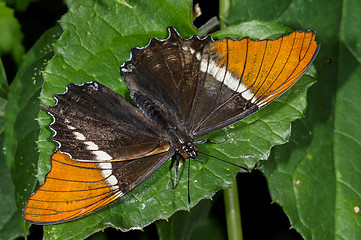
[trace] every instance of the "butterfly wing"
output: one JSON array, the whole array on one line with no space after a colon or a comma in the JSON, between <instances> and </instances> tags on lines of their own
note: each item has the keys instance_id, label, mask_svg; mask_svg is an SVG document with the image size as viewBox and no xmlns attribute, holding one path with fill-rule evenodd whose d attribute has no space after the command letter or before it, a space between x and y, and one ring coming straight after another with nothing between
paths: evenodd
<instances>
[{"instance_id":1,"label":"butterfly wing","mask_svg":"<svg viewBox=\"0 0 361 240\"><path fill-rule=\"evenodd\" d=\"M58 150L51 158L52 168L46 177L45 182L28 200L23 210L24 219L30 222L38 224L46 224L59 223L75 219L90 213L108 204L125 195L144 181L150 176L166 161L173 155L174 151L168 142L162 138L163 131L151 122L137 109L119 95L99 83L91 82L81 86L72 84L68 85L66 93L56 95L57 104L51 107L41 106L54 116L54 121L51 126L56 132L52 139L58 141Z\"/></svg>"},{"instance_id":2,"label":"butterfly wing","mask_svg":"<svg viewBox=\"0 0 361 240\"><path fill-rule=\"evenodd\" d=\"M57 151L51 158L51 171L47 174L45 182L28 200L23 210L23 215L24 219L32 223L45 225L70 221L88 214L101 208L116 200L132 190L145 180L165 162L172 154L168 152L160 153L134 160L111 162L82 162L71 159L68 155Z\"/></svg>"},{"instance_id":3,"label":"butterfly wing","mask_svg":"<svg viewBox=\"0 0 361 240\"><path fill-rule=\"evenodd\" d=\"M315 41L315 33L310 31L292 33L274 40L253 41L248 38L237 40L226 38L215 42L209 37L202 39L195 37L188 39L182 39L174 29L170 27L170 37L163 41L152 39L146 48L133 50L131 59L121 67L121 73L131 91L132 98L142 107L137 98L139 95L143 96L165 112L174 125L182 128L191 138L195 139L233 123L257 111L279 96L297 81L311 63L318 51L318 47Z\"/></svg>"},{"instance_id":4,"label":"butterfly wing","mask_svg":"<svg viewBox=\"0 0 361 240\"><path fill-rule=\"evenodd\" d=\"M169 150L169 144L163 140L163 135L164 131L160 129L150 121L135 107L118 94L101 84L93 82L81 85L69 84L65 93L56 95L57 104L53 106L41 106L55 117L51 127L55 132L53 138L58 144L59 151L69 154L72 159L87 161L98 161L111 160L118 161L138 158L156 153L159 151L165 151Z\"/></svg>"},{"instance_id":5,"label":"butterfly wing","mask_svg":"<svg viewBox=\"0 0 361 240\"><path fill-rule=\"evenodd\" d=\"M275 40L270 40L254 41L247 38L240 40L234 40L227 38L211 43L207 47L211 53L207 57L201 59L200 68L200 72L206 72L205 86L197 97L198 101L190 117L192 123L191 130L192 134L197 138L224 127L246 117L262 108L278 97L294 84L303 74L310 65L318 52L319 48L315 40L315 33L311 31L296 32L283 36ZM211 99L206 100L208 96L212 96ZM213 91L209 86L213 86Z\"/></svg>"}]
</instances>

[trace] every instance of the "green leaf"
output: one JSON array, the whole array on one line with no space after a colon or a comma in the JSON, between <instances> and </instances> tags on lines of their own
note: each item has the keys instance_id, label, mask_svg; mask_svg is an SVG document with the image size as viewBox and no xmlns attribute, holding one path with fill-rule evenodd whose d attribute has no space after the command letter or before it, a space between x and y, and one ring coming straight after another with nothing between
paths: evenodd
<instances>
[{"instance_id":1,"label":"green leaf","mask_svg":"<svg viewBox=\"0 0 361 240\"><path fill-rule=\"evenodd\" d=\"M127 1L121 0L115 0L115 1L128 7L133 8L133 7L126 2Z\"/></svg>"},{"instance_id":2,"label":"green leaf","mask_svg":"<svg viewBox=\"0 0 361 240\"><path fill-rule=\"evenodd\" d=\"M288 143L283 146L275 146L270 157L261 168L267 179L271 194L273 200L281 205L288 216L292 226L306 239L358 239L360 235L361 215L358 209L361 203L361 196L360 181L361 177L360 164L360 144L361 134L359 126L360 112L358 105L360 98L359 90L360 84L361 35L358 21L361 11L361 2L354 0L341 2L336 0L302 1L294 1L290 2L282 1L272 2L277 8L270 7L271 1L249 1L235 0L231 3L242 7L247 4L242 16L234 10L229 12L226 23L232 24L241 18L247 20L262 18L267 19L275 19L286 25L296 29L311 29L317 31L317 40L322 44L321 49L315 61L318 72L318 82L310 89L308 99L308 108L305 118L294 123L292 127L292 135ZM262 4L268 12L257 10Z\"/></svg>"},{"instance_id":3,"label":"green leaf","mask_svg":"<svg viewBox=\"0 0 361 240\"><path fill-rule=\"evenodd\" d=\"M0 60L0 97L5 99L6 97L7 99L8 89L8 82L7 82L5 70L1 58Z\"/></svg>"},{"instance_id":4,"label":"green leaf","mask_svg":"<svg viewBox=\"0 0 361 240\"><path fill-rule=\"evenodd\" d=\"M5 1L7 5L14 7L17 11L22 11L26 10L26 9L31 2L34 2L38 0L3 0L1 1Z\"/></svg>"},{"instance_id":5,"label":"green leaf","mask_svg":"<svg viewBox=\"0 0 361 240\"><path fill-rule=\"evenodd\" d=\"M15 187L11 179L10 171L7 167L4 159L2 153L0 153L0 216L1 214L0 223L0 233L1 239L14 239L19 236L24 235L19 226L19 214L14 200L15 192ZM0 137L0 145L3 141L3 134Z\"/></svg>"},{"instance_id":6,"label":"green leaf","mask_svg":"<svg viewBox=\"0 0 361 240\"><path fill-rule=\"evenodd\" d=\"M0 235L2 239L14 239L22 235L22 231L20 229L18 225L18 211L14 200L15 190L15 186L11 180L10 171L6 165L5 157L3 151L0 151L0 217ZM4 135L3 131L4 129L5 111L7 103L8 88L8 84L6 78L5 71L3 67L1 59L0 60L0 148L3 148L4 139Z\"/></svg>"},{"instance_id":7,"label":"green leaf","mask_svg":"<svg viewBox=\"0 0 361 240\"><path fill-rule=\"evenodd\" d=\"M69 11L60 21L65 33L55 46L56 55L44 72L45 82L40 100L45 104L50 105L56 104L52 94L64 92L67 84L97 81L126 96L127 89L119 73L119 66L130 57L131 48L145 46L152 36L164 40L167 36L167 26L174 26L183 37L189 37L197 32L191 24L191 1L161 0L149 2L134 2L133 10L112 0L99 2L75 1L67 1ZM200 199L212 197L220 189L230 186L239 168L202 156L191 163L190 190L192 204L187 203L187 160L183 164L177 189L172 189L173 174L170 170L171 162L169 161L139 187L116 202L93 214L72 222L44 227L45 236L60 239L82 238L111 225L123 230L142 228L157 219L169 218L176 210L192 208ZM286 142L290 134L290 122L302 116L306 105L306 90L315 80L310 74L300 80L291 90L266 108L247 119L208 136L214 140L221 140L226 136L229 141L219 144L205 144L200 146L202 151L244 166L252 167L260 159L267 159L271 146ZM39 162L38 175L41 182L49 169L49 157L55 149L55 144L50 140L53 133L48 127L53 119L43 111L39 114L39 122L41 126L41 134L39 138L39 146L41 150L41 157ZM238 25L232 36L236 38L245 37L242 33L246 33L261 25L252 37L256 38L271 37L289 32L282 25L269 22L259 21ZM226 31L214 34L214 37L228 36Z\"/></svg>"},{"instance_id":8,"label":"green leaf","mask_svg":"<svg viewBox=\"0 0 361 240\"><path fill-rule=\"evenodd\" d=\"M263 20L254 20L238 24L232 25L221 31L212 34L212 37L219 39L225 37L235 38L239 38L239 36L244 36L244 37L248 36L252 38L257 40L266 39L270 39L275 38L284 34L292 32L292 30L283 26L276 22L267 21Z\"/></svg>"},{"instance_id":9,"label":"green leaf","mask_svg":"<svg viewBox=\"0 0 361 240\"><path fill-rule=\"evenodd\" d=\"M0 60L0 135L1 135L4 129L4 125L5 109L7 104L8 86L8 85L5 72L1 59Z\"/></svg>"},{"instance_id":10,"label":"green leaf","mask_svg":"<svg viewBox=\"0 0 361 240\"><path fill-rule=\"evenodd\" d=\"M358 90L361 89L361 30L357 25L358 17L361 12L361 2L353 0L345 3L344 6L341 37L340 42L340 49L339 61L345 64L340 64L338 75L338 89L336 97L335 116L334 152L335 182L335 200L336 204L335 213L335 223L336 235L346 239L357 239L361 234L361 183L361 128L359 122L361 118L361 109L359 104L361 101L361 96Z\"/></svg>"},{"instance_id":11,"label":"green leaf","mask_svg":"<svg viewBox=\"0 0 361 240\"><path fill-rule=\"evenodd\" d=\"M201 221L206 220L210 212L212 204L212 200L203 200L198 203L198 205L193 208L189 212L185 211L180 211L175 213L170 219L166 221L164 220L156 222L158 234L160 240L164 239L165 240L173 240L190 239L193 233L197 228ZM210 239L209 236L215 232L209 231L209 234L203 234L203 239Z\"/></svg>"},{"instance_id":12,"label":"green leaf","mask_svg":"<svg viewBox=\"0 0 361 240\"><path fill-rule=\"evenodd\" d=\"M208 217L201 220L193 230L190 240L197 240L202 239L213 240L226 239L226 233L220 221L224 219L218 219L214 217L208 216ZM178 236L182 236L181 234ZM205 201L207 200L202 200Z\"/></svg>"},{"instance_id":13,"label":"green leaf","mask_svg":"<svg viewBox=\"0 0 361 240\"><path fill-rule=\"evenodd\" d=\"M258 19L269 20L277 19L290 5L292 2L292 0L278 0L268 1L262 0L264 1L240 0L231 0L230 3L230 7L228 13L224 16L227 25L232 25L241 22Z\"/></svg>"},{"instance_id":14,"label":"green leaf","mask_svg":"<svg viewBox=\"0 0 361 240\"><path fill-rule=\"evenodd\" d=\"M41 72L53 55L52 44L58 38L62 32L60 26L58 26L47 31L28 52L14 80L9 89L8 100L8 105L6 111L4 126L4 130L5 137L3 149L7 165L11 171L12 180L15 184L16 205L18 209L15 220L18 222L21 218L21 211L26 200L35 189L36 181L35 174L39 153L36 145L36 141L39 135L39 126L35 119L39 112L40 108L38 99L43 82ZM31 224L25 224L22 219L21 224L22 229L26 233ZM13 182L5 182L10 185Z\"/></svg>"},{"instance_id":15,"label":"green leaf","mask_svg":"<svg viewBox=\"0 0 361 240\"><path fill-rule=\"evenodd\" d=\"M24 55L24 48L22 42L23 36L21 32L21 27L17 20L14 16L14 11L6 6L4 2L0 2L0 57L6 54L11 54L12 57L17 64L20 65L23 59Z\"/></svg>"}]
</instances>

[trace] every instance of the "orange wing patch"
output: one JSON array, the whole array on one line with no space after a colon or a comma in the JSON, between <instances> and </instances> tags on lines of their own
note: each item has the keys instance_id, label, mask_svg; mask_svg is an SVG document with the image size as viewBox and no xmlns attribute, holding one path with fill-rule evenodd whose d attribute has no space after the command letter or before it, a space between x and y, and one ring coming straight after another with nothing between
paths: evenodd
<instances>
[{"instance_id":1,"label":"orange wing patch","mask_svg":"<svg viewBox=\"0 0 361 240\"><path fill-rule=\"evenodd\" d=\"M275 40L268 40L256 41L246 38L239 40L224 39L214 43L214 48L216 52L221 58L219 64L222 65L227 65L227 69L240 81L238 89L244 89L241 93L248 91L250 96L250 100L261 108L279 96L297 81L309 66L312 62L317 53L319 48L315 40L315 33L310 31L303 32L295 32L279 38Z\"/></svg>"},{"instance_id":2,"label":"orange wing patch","mask_svg":"<svg viewBox=\"0 0 361 240\"><path fill-rule=\"evenodd\" d=\"M23 210L24 219L30 222L38 224L51 224L65 222L83 216L96 210L116 200L123 195L116 184L112 185L108 178L103 176L105 171L111 171L111 169L101 168L98 163L81 162L71 159L68 155L58 152L52 155L51 170L46 177L46 181L28 200Z\"/></svg>"}]
</instances>

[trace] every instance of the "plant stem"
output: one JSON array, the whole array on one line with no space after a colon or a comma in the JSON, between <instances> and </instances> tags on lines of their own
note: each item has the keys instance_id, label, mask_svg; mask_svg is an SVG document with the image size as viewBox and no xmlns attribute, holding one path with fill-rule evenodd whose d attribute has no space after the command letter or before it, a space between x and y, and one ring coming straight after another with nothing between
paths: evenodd
<instances>
[{"instance_id":1,"label":"plant stem","mask_svg":"<svg viewBox=\"0 0 361 240\"><path fill-rule=\"evenodd\" d=\"M219 3L219 15L220 29L222 29L226 28L225 17L228 12L230 5L230 0L220 0Z\"/></svg>"},{"instance_id":2,"label":"plant stem","mask_svg":"<svg viewBox=\"0 0 361 240\"><path fill-rule=\"evenodd\" d=\"M240 213L239 202L238 194L237 179L235 178L231 188L227 189L224 190L224 196L225 208L227 227L228 239L231 240L243 240L242 231L241 217Z\"/></svg>"},{"instance_id":3,"label":"plant stem","mask_svg":"<svg viewBox=\"0 0 361 240\"><path fill-rule=\"evenodd\" d=\"M233 240L243 240L242 229L241 218L239 205L238 190L236 177L231 188L224 190L224 194L225 210L227 226L228 239ZM226 28L225 17L229 10L230 4L230 0L219 0L219 13L220 29Z\"/></svg>"}]
</instances>

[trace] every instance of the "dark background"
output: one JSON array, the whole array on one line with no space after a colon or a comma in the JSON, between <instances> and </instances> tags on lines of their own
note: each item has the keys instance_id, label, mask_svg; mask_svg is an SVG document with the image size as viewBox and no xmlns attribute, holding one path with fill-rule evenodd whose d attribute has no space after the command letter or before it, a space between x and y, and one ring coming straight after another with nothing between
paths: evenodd
<instances>
[{"instance_id":1,"label":"dark background","mask_svg":"<svg viewBox=\"0 0 361 240\"><path fill-rule=\"evenodd\" d=\"M263 177L262 173L256 170L251 173L238 174L237 178L239 190L240 205L243 229L244 239L248 240L257 239L303 239L295 230L290 229L290 224L288 219L279 205L273 204L268 191L266 179ZM25 12L15 12L15 16L19 20L24 35L23 44L28 51L42 34L46 30L55 25L62 15L66 13L67 9L62 0L42 0L31 3ZM158 238L157 232L155 224L151 224L142 231L132 231L124 233L111 228L105 230L90 237L90 239L154 239ZM195 1L194 3L198 2L202 11L202 15L194 21L195 27L200 27L210 18L218 15L218 1L214 0L202 1ZM217 193L212 207L211 216L216 218L223 230L223 237L227 237L223 197L223 191ZM17 71L16 66L10 56L6 56L2 59L9 82L13 79ZM30 230L29 240L42 238L42 227L33 225Z\"/></svg>"}]
</instances>

